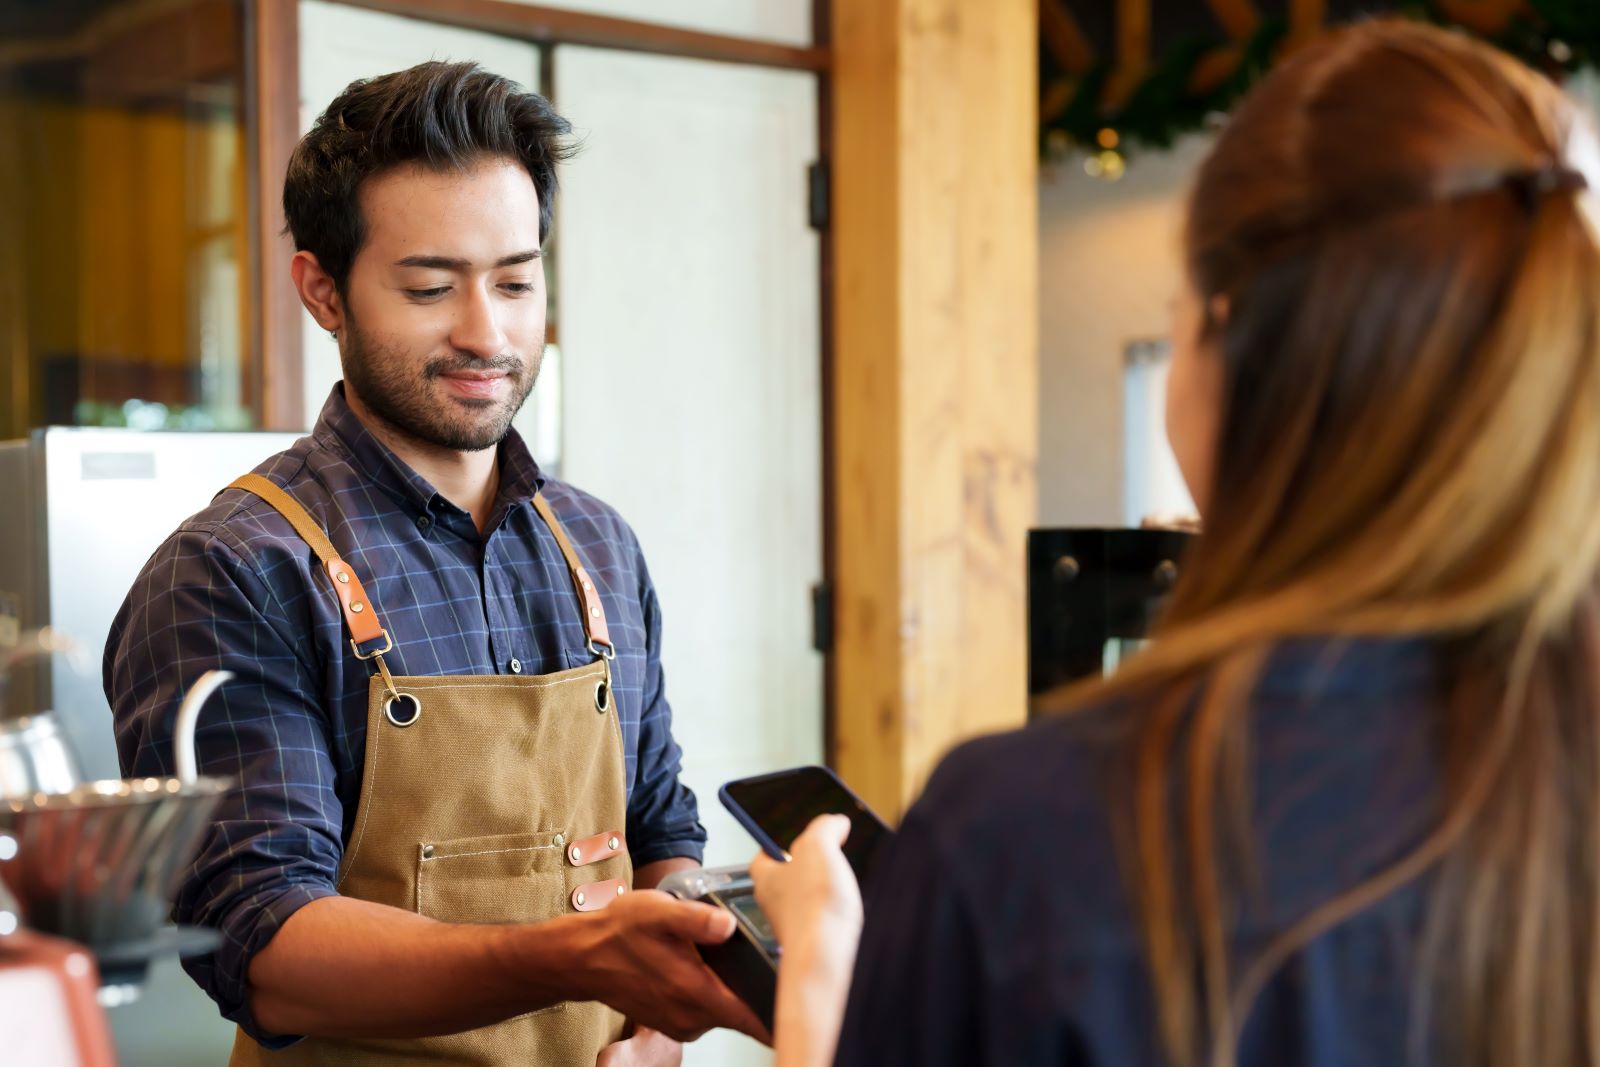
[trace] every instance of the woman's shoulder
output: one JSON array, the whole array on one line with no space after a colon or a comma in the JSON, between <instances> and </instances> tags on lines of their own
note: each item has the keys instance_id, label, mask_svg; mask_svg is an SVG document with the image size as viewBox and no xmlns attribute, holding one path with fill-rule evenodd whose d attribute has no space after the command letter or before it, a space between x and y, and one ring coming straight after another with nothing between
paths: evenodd
<instances>
[{"instance_id":1,"label":"woman's shoulder","mask_svg":"<svg viewBox=\"0 0 1600 1067\"><path fill-rule=\"evenodd\" d=\"M1107 702L1082 708L1074 713L1036 721L1013 730L977 737L959 744L939 762L913 810L947 825L973 826L995 821L1007 822L1045 810L1058 813L1096 797L1121 746L1117 742L1135 709L1122 702Z\"/></svg>"},{"instance_id":2,"label":"woman's shoulder","mask_svg":"<svg viewBox=\"0 0 1600 1067\"><path fill-rule=\"evenodd\" d=\"M1434 651L1426 641L1322 638L1288 641L1270 654L1247 707L1256 796L1268 835L1295 834L1309 821L1370 822L1362 813L1377 801L1416 800L1426 771L1437 685ZM956 747L940 763L906 819L919 824L945 851L1008 870L1042 864L1058 877L1083 882L1117 881L1116 813L1133 809L1137 737L1152 711L1167 695L1158 691L1091 702L1070 713L1035 721L1017 730L975 738ZM1167 780L1181 776L1182 759L1174 748ZM1286 808L1277 800L1292 794L1295 802Z\"/></svg>"},{"instance_id":3,"label":"woman's shoulder","mask_svg":"<svg viewBox=\"0 0 1600 1067\"><path fill-rule=\"evenodd\" d=\"M1121 775L1122 746L1115 742L1116 722L1126 714L1120 706L1105 705L1066 718L1042 720L1013 731L980 737L959 745L942 760L904 821L902 832L915 841L926 865L952 880L968 902L1005 900L1005 906L977 905L989 951L1010 959L1025 954L1041 928L1092 940L1103 950L1132 951L1132 924L1115 920L1125 909L1112 810Z\"/></svg>"}]
</instances>

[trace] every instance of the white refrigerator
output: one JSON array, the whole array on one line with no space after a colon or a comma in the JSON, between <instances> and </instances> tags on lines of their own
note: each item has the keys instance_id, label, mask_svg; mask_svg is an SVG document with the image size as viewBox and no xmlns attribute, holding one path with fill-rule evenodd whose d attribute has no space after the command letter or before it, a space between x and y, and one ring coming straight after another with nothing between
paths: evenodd
<instances>
[{"instance_id":1,"label":"white refrigerator","mask_svg":"<svg viewBox=\"0 0 1600 1067\"><path fill-rule=\"evenodd\" d=\"M0 443L0 656L26 631L46 624L72 637L84 652L78 663L62 658L18 674L0 714L21 714L47 708L56 711L90 778L119 778L110 711L101 685L101 660L110 624L143 564L182 520L202 509L225 485L296 441L297 434L144 431L88 428L47 428L24 440ZM109 1010L120 1067L213 1067L226 1061L233 1030L172 958L155 962L139 1001Z\"/></svg>"}]
</instances>

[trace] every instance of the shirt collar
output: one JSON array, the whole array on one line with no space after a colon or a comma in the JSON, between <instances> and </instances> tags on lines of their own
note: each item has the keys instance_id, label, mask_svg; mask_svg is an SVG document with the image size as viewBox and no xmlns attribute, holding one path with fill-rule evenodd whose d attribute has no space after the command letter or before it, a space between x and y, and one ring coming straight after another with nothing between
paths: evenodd
<instances>
[{"instance_id":1,"label":"shirt collar","mask_svg":"<svg viewBox=\"0 0 1600 1067\"><path fill-rule=\"evenodd\" d=\"M411 468L370 432L347 404L342 381L335 384L323 406L312 434L313 438L325 444L332 444L348 455L356 473L403 504L407 503L424 512L435 505L460 510L440 494L430 482ZM543 487L545 478L518 432L512 428L498 446L499 488L496 511L529 502Z\"/></svg>"}]
</instances>

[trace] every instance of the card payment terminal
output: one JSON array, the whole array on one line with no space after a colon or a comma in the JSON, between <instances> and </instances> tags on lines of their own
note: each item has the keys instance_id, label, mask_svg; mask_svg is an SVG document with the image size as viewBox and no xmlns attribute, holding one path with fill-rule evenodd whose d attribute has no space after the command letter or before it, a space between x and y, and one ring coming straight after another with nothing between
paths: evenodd
<instances>
[{"instance_id":1,"label":"card payment terminal","mask_svg":"<svg viewBox=\"0 0 1600 1067\"><path fill-rule=\"evenodd\" d=\"M770 1032L773 1025L778 965L780 952L769 921L757 904L747 867L726 867L675 872L663 880L656 888L678 898L709 903L727 910L736 920L736 930L729 940L720 945L699 945L699 951L710 969L738 996L753 1009Z\"/></svg>"}]
</instances>

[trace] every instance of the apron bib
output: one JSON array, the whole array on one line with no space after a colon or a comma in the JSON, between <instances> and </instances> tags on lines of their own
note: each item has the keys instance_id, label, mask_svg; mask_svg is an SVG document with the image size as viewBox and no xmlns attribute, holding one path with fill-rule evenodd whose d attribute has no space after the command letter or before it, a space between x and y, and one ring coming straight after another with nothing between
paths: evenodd
<instances>
[{"instance_id":1,"label":"apron bib","mask_svg":"<svg viewBox=\"0 0 1600 1067\"><path fill-rule=\"evenodd\" d=\"M232 484L259 496L281 513L316 552L338 595L355 654L377 668L369 683L366 747L359 803L336 883L341 894L456 923L535 923L577 910L597 910L632 887L632 867L625 842L626 784L622 738L611 692L612 650L600 598L560 523L542 496L533 503L556 538L568 565L595 663L549 675L391 676L382 657L394 647L358 581L312 518L287 494L265 478L249 474ZM502 1022L458 1034L398 1040L308 1038L283 1051L267 1051L241 1031L237 1034L230 1067L444 1063L486 1067L516 1064L591 1067L601 1049L622 1036L624 1017L599 1002L564 1002Z\"/></svg>"}]
</instances>

